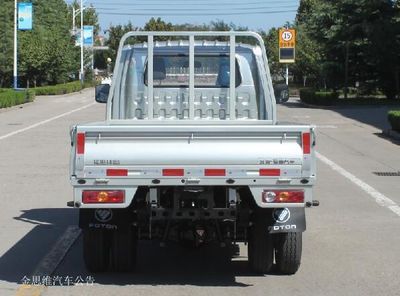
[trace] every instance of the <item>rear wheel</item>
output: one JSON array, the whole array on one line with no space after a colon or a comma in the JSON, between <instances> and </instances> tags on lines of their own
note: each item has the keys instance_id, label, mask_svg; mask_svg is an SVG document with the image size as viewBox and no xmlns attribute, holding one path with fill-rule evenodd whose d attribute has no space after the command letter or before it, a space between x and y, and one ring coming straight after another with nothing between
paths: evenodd
<instances>
[{"instance_id":1,"label":"rear wheel","mask_svg":"<svg viewBox=\"0 0 400 296\"><path fill-rule=\"evenodd\" d=\"M291 233L283 233L274 235L275 237L275 259L278 272L285 274L292 274L296 273L299 268L301 262L302 246L302 232L293 232Z\"/></svg>"},{"instance_id":2,"label":"rear wheel","mask_svg":"<svg viewBox=\"0 0 400 296\"><path fill-rule=\"evenodd\" d=\"M104 230L94 229L83 229L83 251L84 261L87 269L92 272L101 272L106 271L108 267L109 257L109 248L106 237L107 235Z\"/></svg>"},{"instance_id":3,"label":"rear wheel","mask_svg":"<svg viewBox=\"0 0 400 296\"><path fill-rule=\"evenodd\" d=\"M113 237L111 251L113 266L114 270L120 272L130 272L134 270L136 265L137 249L137 240L136 231L133 229L125 229L123 230L118 230L113 232Z\"/></svg>"},{"instance_id":4,"label":"rear wheel","mask_svg":"<svg viewBox=\"0 0 400 296\"><path fill-rule=\"evenodd\" d=\"M271 235L268 233L267 222L267 215L262 215L264 213L260 212L255 214L254 224L250 227L249 231L248 246L248 260L251 268L255 271L259 273L267 273L271 270L273 263L273 244Z\"/></svg>"}]
</instances>

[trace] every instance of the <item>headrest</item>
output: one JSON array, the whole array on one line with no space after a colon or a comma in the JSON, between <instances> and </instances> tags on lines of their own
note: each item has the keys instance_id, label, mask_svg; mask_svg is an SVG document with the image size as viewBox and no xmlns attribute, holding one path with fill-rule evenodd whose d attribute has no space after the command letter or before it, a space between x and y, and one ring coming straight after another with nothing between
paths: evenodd
<instances>
[{"instance_id":1,"label":"headrest","mask_svg":"<svg viewBox=\"0 0 400 296\"><path fill-rule=\"evenodd\" d=\"M153 63L153 79L158 80L164 80L166 77L166 68L164 59L161 57L154 56Z\"/></svg>"}]
</instances>

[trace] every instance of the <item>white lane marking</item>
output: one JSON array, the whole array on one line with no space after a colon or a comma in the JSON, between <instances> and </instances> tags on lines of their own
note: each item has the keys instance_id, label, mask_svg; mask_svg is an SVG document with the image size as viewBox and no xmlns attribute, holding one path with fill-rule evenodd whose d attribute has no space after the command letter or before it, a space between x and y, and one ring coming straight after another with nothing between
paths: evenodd
<instances>
[{"instance_id":1,"label":"white lane marking","mask_svg":"<svg viewBox=\"0 0 400 296\"><path fill-rule=\"evenodd\" d=\"M334 129L339 128L337 126L333 125L317 125L317 128L327 128Z\"/></svg>"},{"instance_id":2,"label":"white lane marking","mask_svg":"<svg viewBox=\"0 0 400 296\"><path fill-rule=\"evenodd\" d=\"M296 115L292 116L292 118L310 118L310 116L304 115Z\"/></svg>"},{"instance_id":3,"label":"white lane marking","mask_svg":"<svg viewBox=\"0 0 400 296\"><path fill-rule=\"evenodd\" d=\"M400 207L391 199L387 197L366 183L335 163L326 157L317 152L316 153L317 158L327 165L332 169L351 181L353 183L359 187L374 199L379 205L387 208L393 212L400 217Z\"/></svg>"},{"instance_id":4,"label":"white lane marking","mask_svg":"<svg viewBox=\"0 0 400 296\"><path fill-rule=\"evenodd\" d=\"M2 136L0 136L0 140L3 140L12 136L19 134L28 130L32 129L50 122L60 118L64 117L73 113L87 108L91 106L96 104L96 102L89 104L81 107L61 114L42 121L29 126L12 132L4 135Z\"/></svg>"},{"instance_id":5,"label":"white lane marking","mask_svg":"<svg viewBox=\"0 0 400 296\"><path fill-rule=\"evenodd\" d=\"M390 206L389 209L391 210L399 216L400 216L400 206L394 205L396 206Z\"/></svg>"},{"instance_id":6,"label":"white lane marking","mask_svg":"<svg viewBox=\"0 0 400 296\"><path fill-rule=\"evenodd\" d=\"M33 273L33 275L38 276L47 276L52 274L58 266L65 256L72 245L74 243L81 233L81 230L76 226L69 226L62 235L57 241L50 251L41 261Z\"/></svg>"}]
</instances>

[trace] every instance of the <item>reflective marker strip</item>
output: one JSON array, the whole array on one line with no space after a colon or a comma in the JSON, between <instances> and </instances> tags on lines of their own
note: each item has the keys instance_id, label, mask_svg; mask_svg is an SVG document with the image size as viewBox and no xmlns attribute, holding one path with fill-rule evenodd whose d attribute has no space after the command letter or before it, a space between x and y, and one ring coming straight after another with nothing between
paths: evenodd
<instances>
[{"instance_id":1,"label":"reflective marker strip","mask_svg":"<svg viewBox=\"0 0 400 296\"><path fill-rule=\"evenodd\" d=\"M77 136L76 149L76 153L79 154L84 154L85 150L85 133L78 133Z\"/></svg>"},{"instance_id":2,"label":"reflective marker strip","mask_svg":"<svg viewBox=\"0 0 400 296\"><path fill-rule=\"evenodd\" d=\"M128 176L128 170L126 169L107 169L106 171L106 175L109 176Z\"/></svg>"},{"instance_id":3,"label":"reflective marker strip","mask_svg":"<svg viewBox=\"0 0 400 296\"><path fill-rule=\"evenodd\" d=\"M311 150L311 137L310 133L303 133L302 137L303 153L306 154L310 154Z\"/></svg>"},{"instance_id":4,"label":"reflective marker strip","mask_svg":"<svg viewBox=\"0 0 400 296\"><path fill-rule=\"evenodd\" d=\"M226 176L226 170L224 169L205 169L204 171L204 175L207 176Z\"/></svg>"},{"instance_id":5,"label":"reflective marker strip","mask_svg":"<svg viewBox=\"0 0 400 296\"><path fill-rule=\"evenodd\" d=\"M281 170L279 169L260 169L259 171L259 175L262 176L280 176L281 172Z\"/></svg>"},{"instance_id":6,"label":"reflective marker strip","mask_svg":"<svg viewBox=\"0 0 400 296\"><path fill-rule=\"evenodd\" d=\"M162 171L162 175L165 176L177 176L181 177L184 176L184 169L163 169Z\"/></svg>"}]
</instances>

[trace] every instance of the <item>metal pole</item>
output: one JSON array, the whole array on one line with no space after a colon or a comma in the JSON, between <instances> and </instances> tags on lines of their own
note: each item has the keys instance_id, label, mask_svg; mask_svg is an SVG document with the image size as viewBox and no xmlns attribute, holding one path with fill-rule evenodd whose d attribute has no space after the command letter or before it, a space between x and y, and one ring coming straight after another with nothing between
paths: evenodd
<instances>
[{"instance_id":1,"label":"metal pole","mask_svg":"<svg viewBox=\"0 0 400 296\"><path fill-rule=\"evenodd\" d=\"M195 110L194 106L195 100L195 87L194 82L195 84L194 77L194 68L195 62L194 64L195 44L195 40L194 35L190 35L189 38L189 118L190 120L194 120L195 114ZM201 119L201 114L200 117Z\"/></svg>"},{"instance_id":2,"label":"metal pole","mask_svg":"<svg viewBox=\"0 0 400 296\"><path fill-rule=\"evenodd\" d=\"M235 74L236 68L236 36L232 33L230 36L230 73L229 75L230 79L229 86L230 84L229 95L230 99L229 101L229 105L230 119L235 121L236 117L236 72Z\"/></svg>"},{"instance_id":3,"label":"metal pole","mask_svg":"<svg viewBox=\"0 0 400 296\"><path fill-rule=\"evenodd\" d=\"M148 119L152 120L154 116L153 108L154 106L154 99L153 78L153 61L154 55L153 57L154 49L154 42L153 35L149 35L148 38L148 62L147 66L148 70Z\"/></svg>"},{"instance_id":4,"label":"metal pole","mask_svg":"<svg viewBox=\"0 0 400 296\"><path fill-rule=\"evenodd\" d=\"M349 69L349 43L350 42L346 41L345 50L345 79L344 94L344 98L347 99L348 97L348 87Z\"/></svg>"},{"instance_id":5,"label":"metal pole","mask_svg":"<svg viewBox=\"0 0 400 296\"><path fill-rule=\"evenodd\" d=\"M286 85L290 84L289 83L289 68L287 63L286 65Z\"/></svg>"},{"instance_id":6,"label":"metal pole","mask_svg":"<svg viewBox=\"0 0 400 296\"><path fill-rule=\"evenodd\" d=\"M91 70L94 71L94 50L92 45L92 55L91 66Z\"/></svg>"},{"instance_id":7,"label":"metal pole","mask_svg":"<svg viewBox=\"0 0 400 296\"><path fill-rule=\"evenodd\" d=\"M81 22L80 40L81 50L81 64L80 77L81 83L83 86L84 80L84 58L83 43L84 39L83 32L83 0L80 0L80 4Z\"/></svg>"},{"instance_id":8,"label":"metal pole","mask_svg":"<svg viewBox=\"0 0 400 296\"><path fill-rule=\"evenodd\" d=\"M75 25L76 27L75 23L76 11L75 13L75 8L72 4L72 12L73 16L72 21L72 31L74 35L75 33Z\"/></svg>"},{"instance_id":9,"label":"metal pole","mask_svg":"<svg viewBox=\"0 0 400 296\"><path fill-rule=\"evenodd\" d=\"M14 7L14 56L13 75L13 88L16 89L18 88L18 77L17 66L18 62L17 49L17 1L19 0L15 0Z\"/></svg>"}]
</instances>

